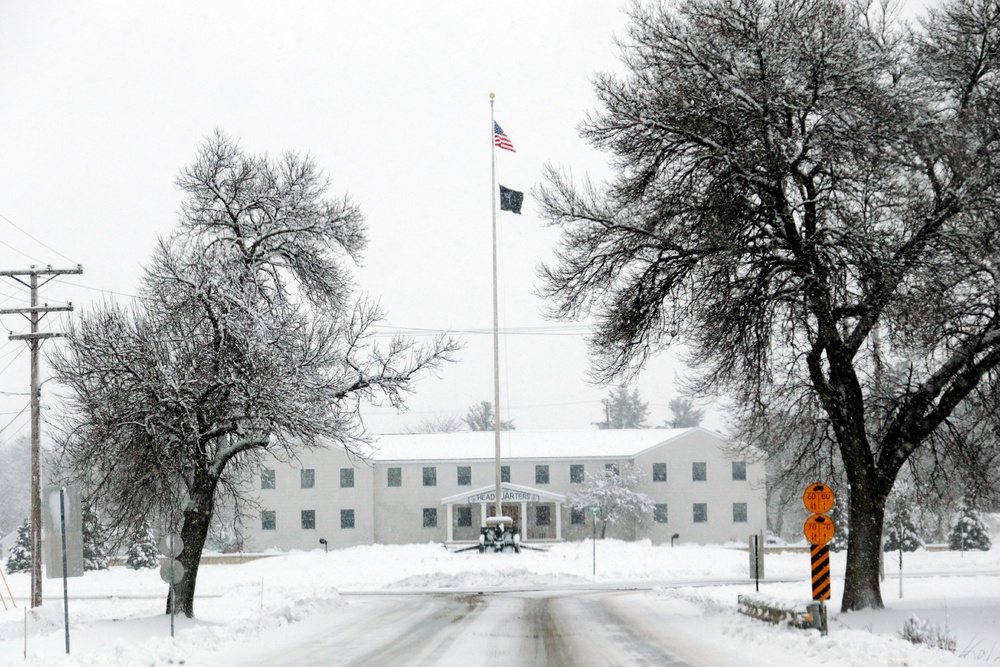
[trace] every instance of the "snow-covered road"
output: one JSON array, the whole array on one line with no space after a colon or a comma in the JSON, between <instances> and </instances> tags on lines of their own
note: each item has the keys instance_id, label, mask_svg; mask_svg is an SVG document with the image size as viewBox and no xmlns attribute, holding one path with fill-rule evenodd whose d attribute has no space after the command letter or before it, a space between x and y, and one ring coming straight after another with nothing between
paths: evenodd
<instances>
[{"instance_id":1,"label":"snow-covered road","mask_svg":"<svg viewBox=\"0 0 1000 667\"><path fill-rule=\"evenodd\" d=\"M269 649L267 635L218 657L218 665L351 665L380 666L433 665L442 667L480 665L596 666L621 665L689 666L740 664L757 664L730 647L707 645L699 631L700 610L682 601L658 598L647 592L546 591L527 592L435 593L424 595L351 596L349 604L333 614L318 615L284 630L280 650ZM289 641L288 631L298 634L294 641Z\"/></svg>"}]
</instances>

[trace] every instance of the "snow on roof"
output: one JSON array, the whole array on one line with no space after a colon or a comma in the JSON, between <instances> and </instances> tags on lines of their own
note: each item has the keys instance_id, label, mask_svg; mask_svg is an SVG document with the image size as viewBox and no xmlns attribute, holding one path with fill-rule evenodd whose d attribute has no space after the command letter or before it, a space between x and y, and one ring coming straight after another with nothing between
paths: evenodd
<instances>
[{"instance_id":1,"label":"snow on roof","mask_svg":"<svg viewBox=\"0 0 1000 667\"><path fill-rule=\"evenodd\" d=\"M531 459L632 457L646 450L699 429L614 429L610 430L562 431L501 431L501 457L505 459ZM493 459L495 455L495 434L491 430L449 433L381 435L377 437L370 458L376 462L430 460L460 460Z\"/></svg>"}]
</instances>

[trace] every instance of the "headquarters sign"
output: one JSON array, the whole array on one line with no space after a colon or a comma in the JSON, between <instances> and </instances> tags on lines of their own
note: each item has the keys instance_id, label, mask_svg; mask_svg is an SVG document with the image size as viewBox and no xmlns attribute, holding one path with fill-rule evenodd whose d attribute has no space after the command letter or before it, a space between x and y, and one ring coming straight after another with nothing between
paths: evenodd
<instances>
[{"instance_id":1,"label":"headquarters sign","mask_svg":"<svg viewBox=\"0 0 1000 667\"><path fill-rule=\"evenodd\" d=\"M539 495L527 492L501 487L501 502L540 502L541 499ZM469 504L486 503L491 503L496 501L496 489L469 496L467 501Z\"/></svg>"}]
</instances>

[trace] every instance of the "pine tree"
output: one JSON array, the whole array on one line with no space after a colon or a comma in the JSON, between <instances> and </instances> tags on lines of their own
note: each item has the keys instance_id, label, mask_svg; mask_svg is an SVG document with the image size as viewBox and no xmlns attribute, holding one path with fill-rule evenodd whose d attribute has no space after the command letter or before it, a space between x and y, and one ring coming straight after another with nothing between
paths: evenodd
<instances>
[{"instance_id":1,"label":"pine tree","mask_svg":"<svg viewBox=\"0 0 1000 667\"><path fill-rule=\"evenodd\" d=\"M837 502L828 514L834 524L835 528L834 536L828 544L828 547L831 552L839 552L847 549L849 529L848 528L848 515L846 511L842 510L841 505Z\"/></svg>"},{"instance_id":2,"label":"pine tree","mask_svg":"<svg viewBox=\"0 0 1000 667\"><path fill-rule=\"evenodd\" d=\"M992 545L989 531L977 512L963 502L960 507L958 518L952 529L949 542L951 550L981 550L986 551L990 549Z\"/></svg>"},{"instance_id":3,"label":"pine tree","mask_svg":"<svg viewBox=\"0 0 1000 667\"><path fill-rule=\"evenodd\" d=\"M886 552L902 550L908 552L915 551L923 546L918 530L910 515L909 509L901 505L894 512L887 512L885 538L883 549Z\"/></svg>"},{"instance_id":4,"label":"pine tree","mask_svg":"<svg viewBox=\"0 0 1000 667\"><path fill-rule=\"evenodd\" d=\"M135 570L144 569L150 569L159 567L159 562L157 552L156 540L151 530L147 527L133 536L127 549L126 566Z\"/></svg>"},{"instance_id":5,"label":"pine tree","mask_svg":"<svg viewBox=\"0 0 1000 667\"><path fill-rule=\"evenodd\" d=\"M12 549L6 565L6 571L11 574L21 572L31 572L32 551L31 546L31 526L26 519L23 524L18 529L18 537L15 545Z\"/></svg>"},{"instance_id":6,"label":"pine tree","mask_svg":"<svg viewBox=\"0 0 1000 667\"><path fill-rule=\"evenodd\" d=\"M97 516L90 507L85 507L83 511L83 521L82 532L84 567L84 571L105 570L109 568L109 558L106 550L107 536L104 527Z\"/></svg>"}]
</instances>

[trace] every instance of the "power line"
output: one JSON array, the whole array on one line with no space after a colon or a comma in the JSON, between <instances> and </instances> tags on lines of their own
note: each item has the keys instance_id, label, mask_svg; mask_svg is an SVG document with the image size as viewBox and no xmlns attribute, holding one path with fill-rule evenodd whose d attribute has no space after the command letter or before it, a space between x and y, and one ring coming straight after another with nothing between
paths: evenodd
<instances>
[{"instance_id":1,"label":"power line","mask_svg":"<svg viewBox=\"0 0 1000 667\"><path fill-rule=\"evenodd\" d=\"M6 216L0 213L0 219L2 219L26 236L48 250L72 263L76 263L72 259L38 239L15 223ZM45 263L4 242L0 241L5 246L23 255L40 263Z\"/></svg>"}]
</instances>

